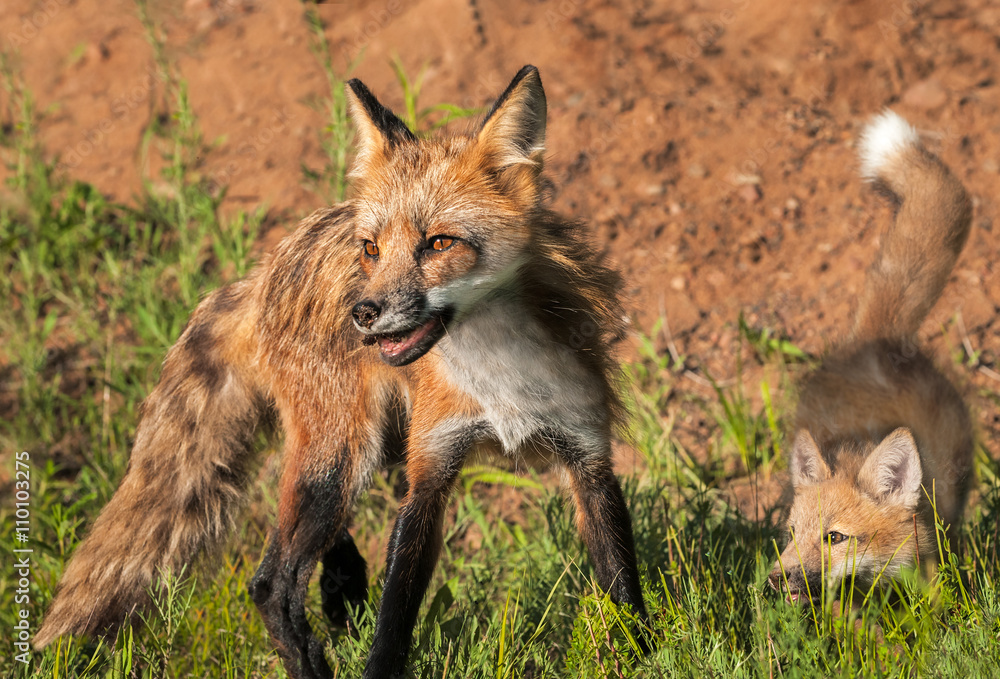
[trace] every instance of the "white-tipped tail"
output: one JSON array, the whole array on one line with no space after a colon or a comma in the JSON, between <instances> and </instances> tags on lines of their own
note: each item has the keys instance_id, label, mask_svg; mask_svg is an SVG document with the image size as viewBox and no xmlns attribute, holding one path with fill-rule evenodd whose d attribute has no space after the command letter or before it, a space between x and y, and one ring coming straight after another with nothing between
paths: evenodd
<instances>
[{"instance_id":1,"label":"white-tipped tail","mask_svg":"<svg viewBox=\"0 0 1000 679\"><path fill-rule=\"evenodd\" d=\"M878 251L868 272L865 290L860 297L853 336L857 341L884 338L906 338L914 334L941 293L967 239L971 221L971 202L961 183L940 160L921 145L916 132L901 116L886 110L872 119L862 131L859 146L862 174L870 180L877 180L883 190L894 197L895 223L882 235Z\"/></svg>"},{"instance_id":2,"label":"white-tipped tail","mask_svg":"<svg viewBox=\"0 0 1000 679\"><path fill-rule=\"evenodd\" d=\"M861 164L861 174L865 179L876 180L885 166L907 148L919 146L919 138L917 132L904 118L890 110L885 110L866 124L861 134L859 144L859 153Z\"/></svg>"}]
</instances>

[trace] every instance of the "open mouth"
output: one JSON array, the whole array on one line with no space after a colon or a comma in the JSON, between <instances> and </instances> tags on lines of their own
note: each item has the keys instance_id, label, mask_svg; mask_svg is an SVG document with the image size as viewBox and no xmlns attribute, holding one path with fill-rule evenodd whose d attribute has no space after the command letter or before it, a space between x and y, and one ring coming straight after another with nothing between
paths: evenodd
<instances>
[{"instance_id":1,"label":"open mouth","mask_svg":"<svg viewBox=\"0 0 1000 679\"><path fill-rule=\"evenodd\" d=\"M807 590L796 590L788 590L785 595L785 601L790 604L796 605L801 604L807 604L813 601L819 600L812 598Z\"/></svg>"},{"instance_id":2,"label":"open mouth","mask_svg":"<svg viewBox=\"0 0 1000 679\"><path fill-rule=\"evenodd\" d=\"M438 314L421 324L406 330L387 334L376 334L366 335L363 339L363 343L367 345L378 344L382 360L389 365L396 367L407 365L424 355L444 334L449 314Z\"/></svg>"}]
</instances>

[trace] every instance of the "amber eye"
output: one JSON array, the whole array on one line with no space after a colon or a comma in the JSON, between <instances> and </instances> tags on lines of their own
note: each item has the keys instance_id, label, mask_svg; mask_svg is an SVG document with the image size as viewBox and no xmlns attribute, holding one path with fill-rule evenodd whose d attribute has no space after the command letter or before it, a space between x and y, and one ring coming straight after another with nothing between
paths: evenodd
<instances>
[{"instance_id":1,"label":"amber eye","mask_svg":"<svg viewBox=\"0 0 1000 679\"><path fill-rule=\"evenodd\" d=\"M827 534L826 539L832 545L836 545L848 539L846 535L835 531L832 531Z\"/></svg>"},{"instance_id":2,"label":"amber eye","mask_svg":"<svg viewBox=\"0 0 1000 679\"><path fill-rule=\"evenodd\" d=\"M432 239L430 243L433 250L441 251L449 249L454 244L454 239L446 236L437 236Z\"/></svg>"},{"instance_id":3,"label":"amber eye","mask_svg":"<svg viewBox=\"0 0 1000 679\"><path fill-rule=\"evenodd\" d=\"M365 241L364 245L365 253L370 257L378 257L379 253L379 249L377 245L373 242L369 241Z\"/></svg>"}]
</instances>

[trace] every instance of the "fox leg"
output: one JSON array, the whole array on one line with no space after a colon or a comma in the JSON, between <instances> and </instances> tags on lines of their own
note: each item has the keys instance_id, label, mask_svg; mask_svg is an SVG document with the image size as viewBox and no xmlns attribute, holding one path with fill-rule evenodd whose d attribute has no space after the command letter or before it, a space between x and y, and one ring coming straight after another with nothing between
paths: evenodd
<instances>
[{"instance_id":1,"label":"fox leg","mask_svg":"<svg viewBox=\"0 0 1000 679\"><path fill-rule=\"evenodd\" d=\"M575 502L578 528L589 552L599 585L618 604L628 604L636 617L643 621L648 620L641 589L630 516L619 484L612 470L609 448L606 454L595 455L565 436L553 436L568 473L570 490ZM649 649L644 633L638 638L645 652Z\"/></svg>"},{"instance_id":2,"label":"fox leg","mask_svg":"<svg viewBox=\"0 0 1000 679\"><path fill-rule=\"evenodd\" d=\"M315 637L306 616L305 606L309 579L321 554L343 554L354 543L343 540L358 485L352 472L354 467L349 450L331 459L313 451L298 455L293 448L286 455L286 467L282 477L278 520L264 557L249 586L250 594L261 614L289 674L296 679L326 679L333 676L324 656L322 643Z\"/></svg>"},{"instance_id":3,"label":"fox leg","mask_svg":"<svg viewBox=\"0 0 1000 679\"><path fill-rule=\"evenodd\" d=\"M442 544L442 519L450 494L474 435L471 430L428 437L415 436L411 428L411 444L407 454L407 473L409 489L401 505L389 542L383 589L374 638L363 675L364 679L385 679L403 676L420 605L430 581Z\"/></svg>"}]
</instances>

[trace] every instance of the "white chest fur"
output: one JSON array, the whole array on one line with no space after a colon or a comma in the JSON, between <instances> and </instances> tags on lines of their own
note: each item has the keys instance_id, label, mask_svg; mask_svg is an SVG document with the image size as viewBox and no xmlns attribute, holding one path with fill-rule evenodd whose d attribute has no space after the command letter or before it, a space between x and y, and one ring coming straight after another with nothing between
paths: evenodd
<instances>
[{"instance_id":1,"label":"white chest fur","mask_svg":"<svg viewBox=\"0 0 1000 679\"><path fill-rule=\"evenodd\" d=\"M591 452L601 454L607 446L604 436L606 417L599 380L578 359L575 351L554 342L544 327L515 302L494 300L455 325L438 344L453 384L479 402L488 421L495 431L506 454L514 454L532 435L542 432L557 432L570 434Z\"/></svg>"}]
</instances>

